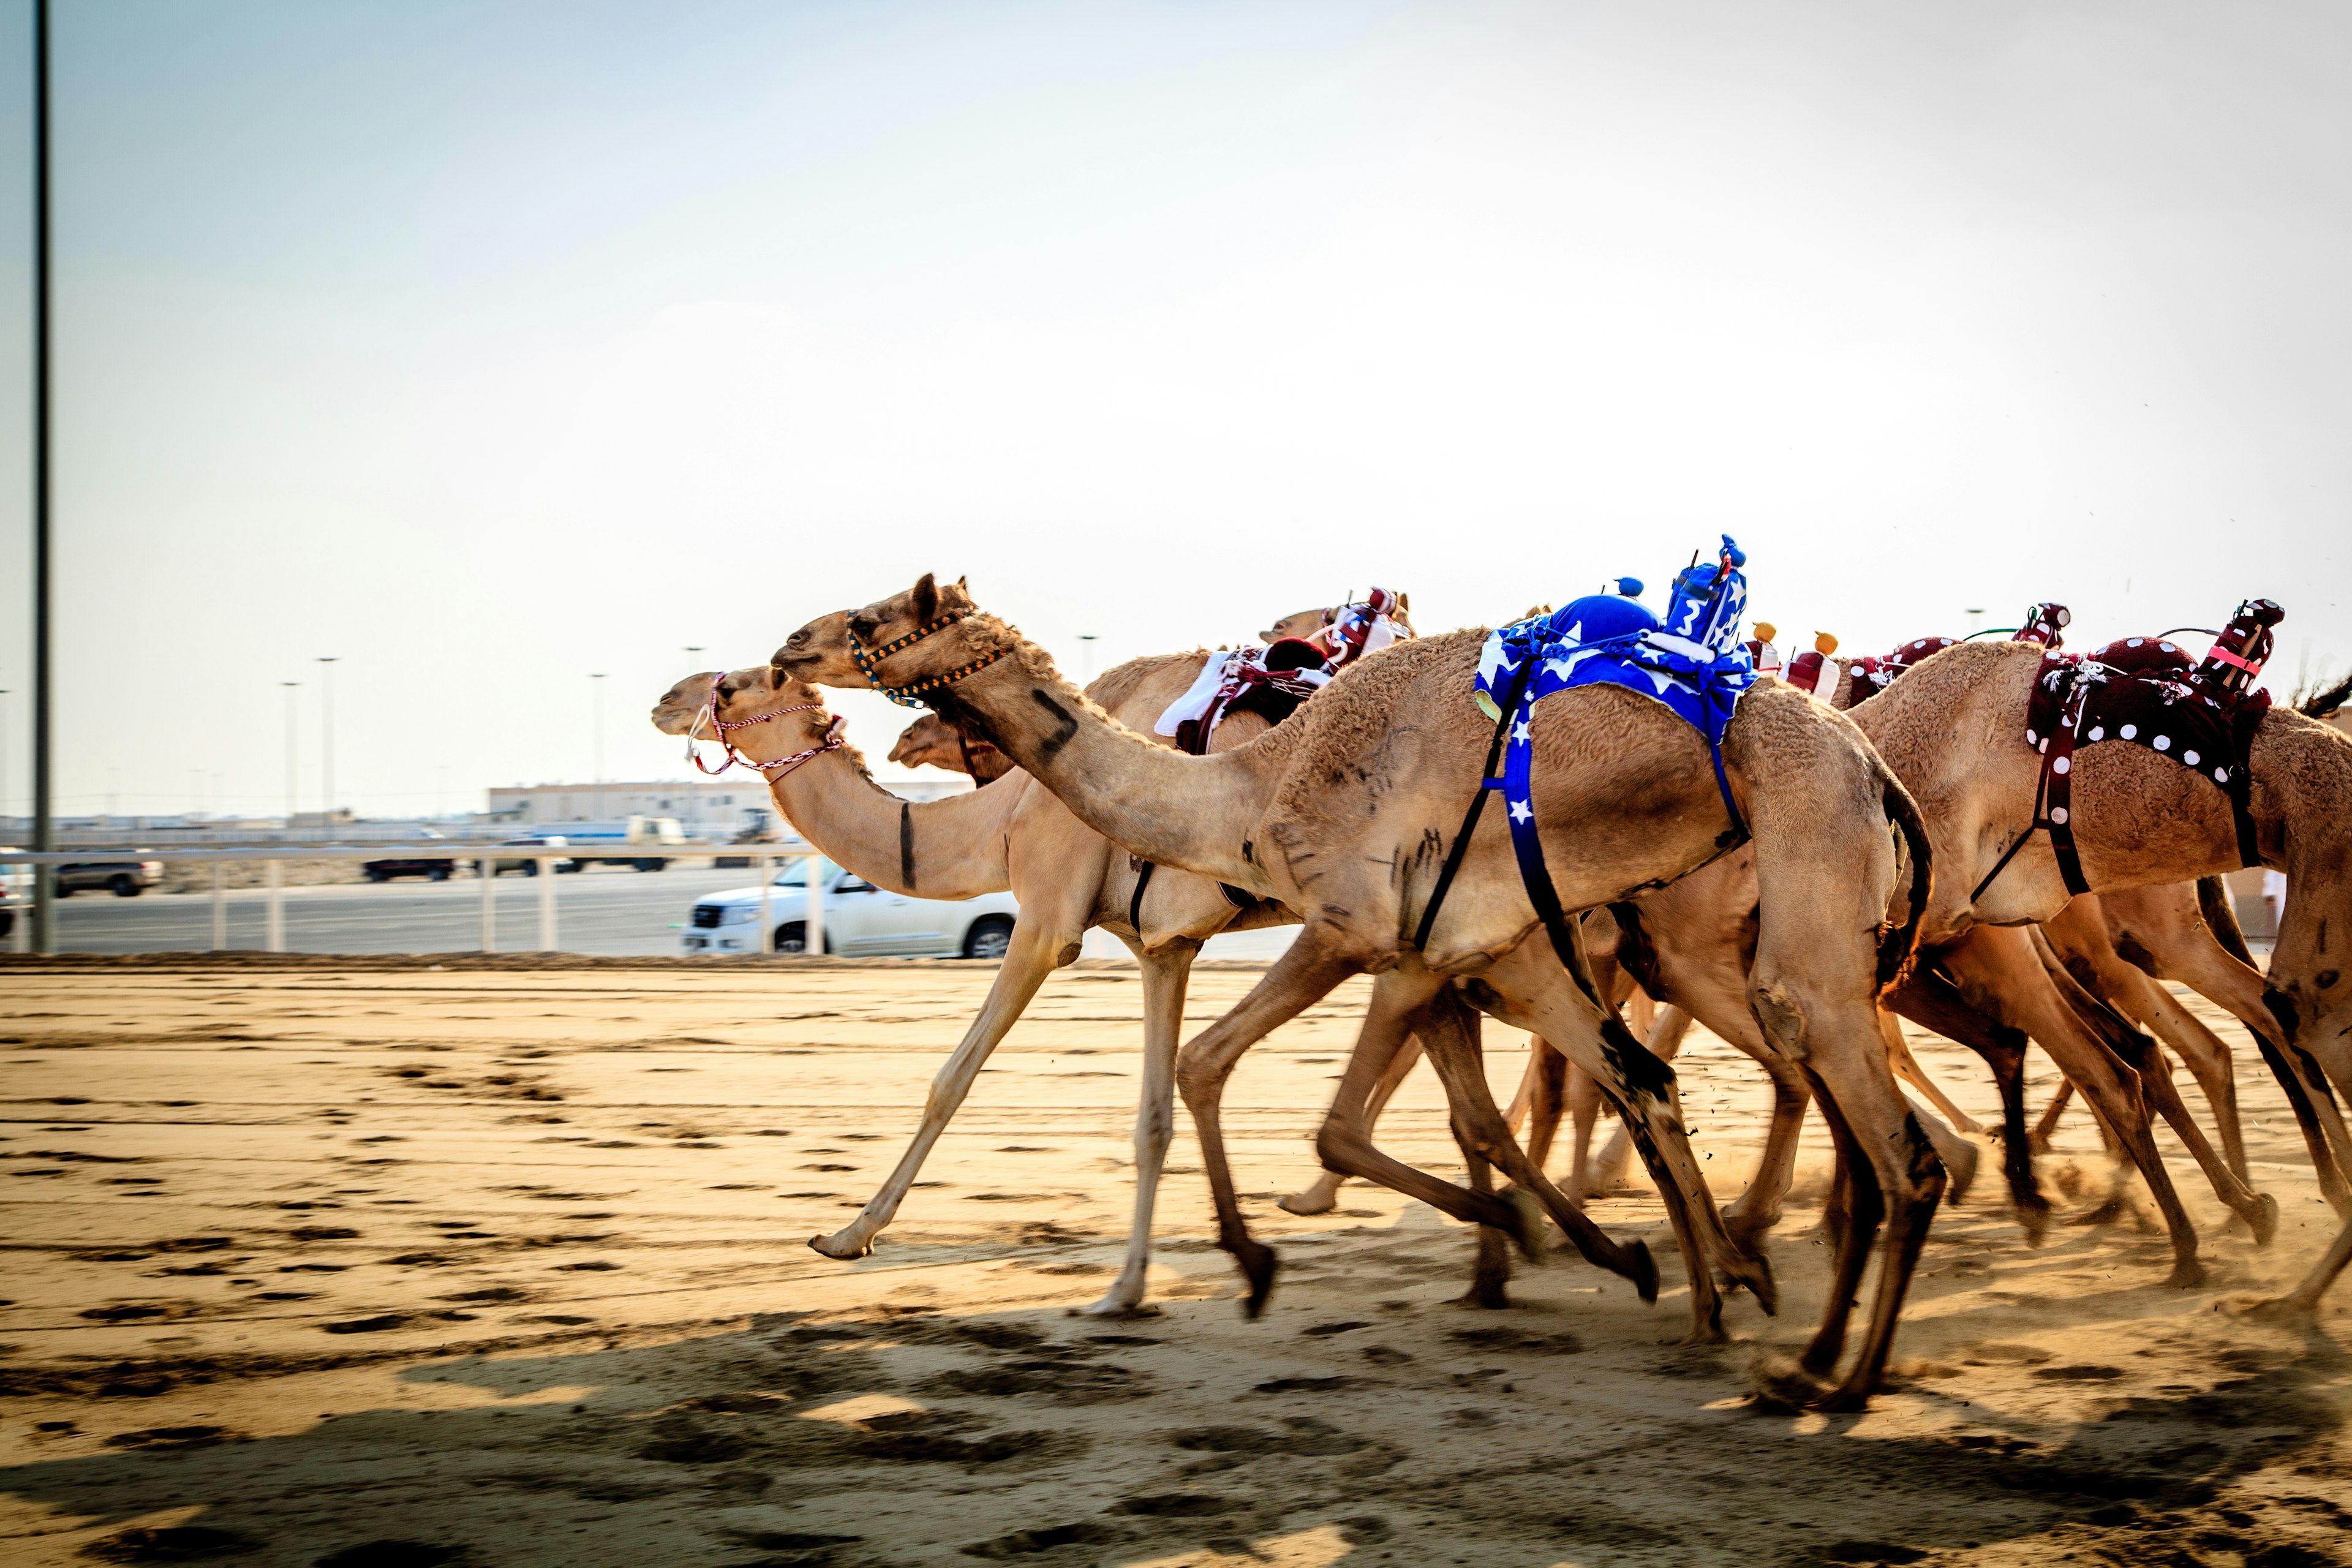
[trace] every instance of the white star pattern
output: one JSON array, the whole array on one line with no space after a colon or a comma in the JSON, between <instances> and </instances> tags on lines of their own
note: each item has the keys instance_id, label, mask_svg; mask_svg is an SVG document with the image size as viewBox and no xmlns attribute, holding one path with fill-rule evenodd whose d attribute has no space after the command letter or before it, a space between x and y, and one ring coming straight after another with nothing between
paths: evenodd
<instances>
[{"instance_id":1,"label":"white star pattern","mask_svg":"<svg viewBox=\"0 0 2352 1568\"><path fill-rule=\"evenodd\" d=\"M1531 740L1531 731L1528 721L1522 719L1516 725L1511 733L1511 738L1514 742L1519 744L1528 744Z\"/></svg>"},{"instance_id":2,"label":"white star pattern","mask_svg":"<svg viewBox=\"0 0 2352 1568\"><path fill-rule=\"evenodd\" d=\"M1512 822L1525 823L1531 820L1533 815L1529 803L1525 800L1513 800L1509 805L1509 813Z\"/></svg>"}]
</instances>

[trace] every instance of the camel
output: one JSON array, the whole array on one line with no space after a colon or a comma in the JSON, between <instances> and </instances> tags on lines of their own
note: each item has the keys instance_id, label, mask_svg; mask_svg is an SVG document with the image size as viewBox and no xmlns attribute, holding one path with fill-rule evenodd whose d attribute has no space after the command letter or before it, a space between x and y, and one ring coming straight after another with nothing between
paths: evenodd
<instances>
[{"instance_id":1,"label":"camel","mask_svg":"<svg viewBox=\"0 0 2352 1568\"><path fill-rule=\"evenodd\" d=\"M902 732L887 756L890 763L909 767L930 765L971 776L976 787L995 782L1014 770L1013 763L990 742L966 741L935 714L926 712Z\"/></svg>"},{"instance_id":2,"label":"camel","mask_svg":"<svg viewBox=\"0 0 2352 1568\"><path fill-rule=\"evenodd\" d=\"M1262 904L1240 910L1215 886L1177 874L1152 883L1147 899L1138 867L1022 776L999 787L933 803L909 804L879 789L853 752L838 757L818 693L804 686L772 680L767 668L724 677L705 674L677 683L653 711L656 728L690 737L718 691L717 717L753 764L768 772L779 810L836 862L888 890L961 898L1010 888L1023 909L1010 948L981 1013L934 1082L919 1131L890 1176L849 1226L808 1244L827 1257L863 1257L892 1218L980 1071L1051 970L1076 959L1085 930L1100 924L1138 952L1146 999L1146 1056L1136 1135L1138 1185L1126 1267L1089 1315L1118 1316L1140 1309L1146 1288L1156 1184L1172 1128L1172 1064L1189 969L1201 943L1218 931L1292 923L1296 916ZM1201 651L1122 664L1089 689L1118 711L1147 724L1190 685L1206 656ZM962 745L955 731L929 714L898 738L892 758L937 755L1014 771L993 746ZM1242 709L1217 726L1212 750L1241 744L1268 726L1264 714ZM1383 1104L1417 1055L1415 1047L1384 1079L1379 1096ZM1277 622L1331 626L1336 612L1315 609ZM768 729L759 716L782 709L791 721ZM1402 597L1392 618L1410 635ZM1487 1283L1483 1298L1496 1305L1498 1286Z\"/></svg>"},{"instance_id":3,"label":"camel","mask_svg":"<svg viewBox=\"0 0 2352 1568\"><path fill-rule=\"evenodd\" d=\"M1210 934L1288 922L1292 917L1265 904L1237 910L1212 881L1173 874L1156 879L1137 917L1136 874L1128 856L1076 820L1051 795L1017 773L992 786L929 803L908 803L875 784L856 751L840 744L814 689L775 678L765 666L724 675L700 674L677 683L653 710L653 722L667 734L689 735L718 699L717 712L744 756L772 771L770 789L783 816L835 861L885 889L927 897L962 898L1010 888L1021 905L1011 943L981 1011L930 1086L920 1126L889 1177L848 1226L807 1244L828 1258L853 1258L870 1253L986 1062L1052 971L1076 959L1085 930L1099 924L1129 944L1140 966L1145 1000L1144 1068L1135 1135L1137 1189L1125 1266L1102 1298L1084 1310L1090 1316L1129 1315L1144 1307L1157 1184L1172 1129L1173 1068L1190 965ZM1192 681L1203 656L1196 653L1138 659L1109 671L1091 688L1101 701L1147 722ZM1242 712L1219 730L1218 745L1239 745L1266 726L1262 716ZM803 764L777 766L805 752Z\"/></svg>"},{"instance_id":4,"label":"camel","mask_svg":"<svg viewBox=\"0 0 2352 1568\"><path fill-rule=\"evenodd\" d=\"M1421 1031L1465 1140L1545 1206L1588 1258L1631 1277L1639 1266L1528 1164L1487 1094L1455 998L1546 1037L1597 1079L1625 1118L1665 1200L1693 1293L1694 1340L1723 1337L1712 1261L1771 1305L1770 1268L1726 1233L1671 1101L1672 1069L1644 1051L1597 994L1573 923L1536 914L1504 833L1454 827L1505 739L1470 702L1484 630L1424 638L1385 650L1342 674L1294 721L1216 757L1186 758L1149 743L1060 680L1045 653L975 605L964 587L923 577L910 591L803 626L774 655L778 670L814 681L919 698L961 729L986 734L1096 829L1148 858L1229 882L1302 911L1303 935L1244 1002L1185 1047L1178 1079L1200 1136L1225 1248L1247 1281L1244 1312L1261 1311L1276 1275L1275 1254L1248 1235L1224 1156L1217 1103L1224 1079L1247 1047L1357 972L1376 975L1371 1008L1318 1143L1327 1168L1376 1178L1465 1218L1512 1230L1513 1212L1477 1188L1466 1193L1380 1154L1364 1136L1361 1108L1409 1028ZM1566 689L1536 707L1524 733L1543 768L1529 815L1543 828L1543 858L1563 910L1588 909L1695 871L1738 841L1727 790L1754 839L1762 899L1750 999L1774 1045L1806 1072L1855 1172L1856 1202L1810 1363L1834 1364L1882 1222L1893 1220L1864 1343L1850 1372L1816 1402L1855 1408L1878 1384L1917 1251L1947 1182L1943 1169L1894 1085L1874 1011L1875 993L1908 958L1911 909L1927 900L1927 846L1909 797L1843 718L1776 680L1750 688L1724 734L1720 785L1703 738L1672 712L1620 687ZM1449 897L1431 910L1443 863L1454 868Z\"/></svg>"}]
</instances>

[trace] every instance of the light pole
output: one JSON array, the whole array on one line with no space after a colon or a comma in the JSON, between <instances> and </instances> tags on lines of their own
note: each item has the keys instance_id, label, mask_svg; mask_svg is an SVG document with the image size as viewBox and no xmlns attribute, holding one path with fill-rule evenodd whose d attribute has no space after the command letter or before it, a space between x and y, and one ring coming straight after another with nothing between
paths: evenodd
<instances>
[{"instance_id":1,"label":"light pole","mask_svg":"<svg viewBox=\"0 0 2352 1568\"><path fill-rule=\"evenodd\" d=\"M591 673L588 678L592 684L592 729L593 751L593 795L595 816L601 821L605 818L604 781L604 719L602 700L605 673Z\"/></svg>"},{"instance_id":2,"label":"light pole","mask_svg":"<svg viewBox=\"0 0 2352 1568\"><path fill-rule=\"evenodd\" d=\"M51 724L52 565L50 197L48 0L34 0L34 159L33 465L32 574L34 682L33 743L33 850L54 851ZM54 873L44 865L34 870L32 945L36 952L48 954L55 950Z\"/></svg>"},{"instance_id":3,"label":"light pole","mask_svg":"<svg viewBox=\"0 0 2352 1568\"><path fill-rule=\"evenodd\" d=\"M11 689L0 689L0 829L13 823L10 808L12 805L11 778L8 770L8 731L6 698L12 694Z\"/></svg>"},{"instance_id":4,"label":"light pole","mask_svg":"<svg viewBox=\"0 0 2352 1568\"><path fill-rule=\"evenodd\" d=\"M339 660L335 656L325 656L315 660L321 665L321 705L322 785L323 801L321 836L327 836L331 826L335 794L334 760L334 735L331 683L331 665Z\"/></svg>"},{"instance_id":5,"label":"light pole","mask_svg":"<svg viewBox=\"0 0 2352 1568\"><path fill-rule=\"evenodd\" d=\"M286 799L285 832L289 837L294 833L299 807L298 788L299 767L297 743L298 716L297 695L301 683L294 681L281 681L285 693L285 739L284 749Z\"/></svg>"},{"instance_id":6,"label":"light pole","mask_svg":"<svg viewBox=\"0 0 2352 1568\"><path fill-rule=\"evenodd\" d=\"M1098 640L1097 634L1078 634L1076 638L1082 645L1082 669L1080 682L1081 687L1092 680L1094 674L1093 666L1096 655L1095 643Z\"/></svg>"}]
</instances>

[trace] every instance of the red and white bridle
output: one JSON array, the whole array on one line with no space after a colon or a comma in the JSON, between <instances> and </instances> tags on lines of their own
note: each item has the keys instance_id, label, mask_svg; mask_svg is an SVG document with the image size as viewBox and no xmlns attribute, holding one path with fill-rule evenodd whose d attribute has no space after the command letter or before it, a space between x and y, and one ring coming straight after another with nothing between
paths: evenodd
<instances>
[{"instance_id":1,"label":"red and white bridle","mask_svg":"<svg viewBox=\"0 0 2352 1568\"><path fill-rule=\"evenodd\" d=\"M750 728L793 713L803 711L825 711L822 703L793 705L740 721L727 721L719 717L719 693L725 673L714 671L710 700L698 713L688 735L687 758L708 777L720 774L738 763L777 778L826 752L840 749L845 743L842 732L845 721L838 716L833 719L821 744L772 762L760 762L740 753L730 738L730 731ZM723 757L719 768L710 768L702 762L698 750L698 733L706 722L714 730L714 739L722 746Z\"/></svg>"}]
</instances>

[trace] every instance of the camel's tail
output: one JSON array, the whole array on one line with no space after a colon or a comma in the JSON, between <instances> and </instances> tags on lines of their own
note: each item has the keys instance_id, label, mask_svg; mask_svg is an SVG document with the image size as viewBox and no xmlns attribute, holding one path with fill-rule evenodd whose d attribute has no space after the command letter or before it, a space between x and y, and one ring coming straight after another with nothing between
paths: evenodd
<instances>
[{"instance_id":1,"label":"camel's tail","mask_svg":"<svg viewBox=\"0 0 2352 1568\"><path fill-rule=\"evenodd\" d=\"M1932 881L1932 851L1916 801L1898 779L1881 762L1882 798L1888 817L1903 838L1911 872L1907 906L1903 921L1883 931L1878 951L1877 979L1882 992L1906 979L1915 954L1919 927L1930 895Z\"/></svg>"},{"instance_id":2,"label":"camel's tail","mask_svg":"<svg viewBox=\"0 0 2352 1568\"><path fill-rule=\"evenodd\" d=\"M2295 700L2296 710L2308 717L2322 720L2332 718L2352 702L2352 676L2347 676L2328 687L2297 693Z\"/></svg>"},{"instance_id":3,"label":"camel's tail","mask_svg":"<svg viewBox=\"0 0 2352 1568\"><path fill-rule=\"evenodd\" d=\"M2200 911L2209 928L2224 950L2250 968L2260 969L2245 941L2223 878L2217 875L2200 878L2197 885Z\"/></svg>"}]
</instances>

